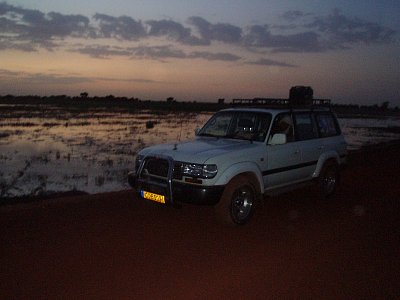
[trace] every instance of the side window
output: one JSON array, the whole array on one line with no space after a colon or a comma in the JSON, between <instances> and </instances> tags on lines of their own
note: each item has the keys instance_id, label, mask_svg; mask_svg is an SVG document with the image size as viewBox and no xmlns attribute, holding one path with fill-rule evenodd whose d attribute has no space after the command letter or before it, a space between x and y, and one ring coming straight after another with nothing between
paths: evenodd
<instances>
[{"instance_id":1,"label":"side window","mask_svg":"<svg viewBox=\"0 0 400 300\"><path fill-rule=\"evenodd\" d=\"M297 140L306 140L311 139L318 138L318 132L311 114L309 113L297 113L294 115L295 121L295 131Z\"/></svg>"},{"instance_id":2,"label":"side window","mask_svg":"<svg viewBox=\"0 0 400 300\"><path fill-rule=\"evenodd\" d=\"M279 133L281 133L286 134L287 140L287 142L291 142L294 141L293 121L292 120L291 115L288 113L284 113L277 116L276 116L273 124L271 130L270 139L274 134Z\"/></svg>"},{"instance_id":3,"label":"side window","mask_svg":"<svg viewBox=\"0 0 400 300\"><path fill-rule=\"evenodd\" d=\"M334 117L331 113L320 113L316 115L316 119L320 136L322 137L326 137L338 135L340 134L340 130L336 121Z\"/></svg>"},{"instance_id":4,"label":"side window","mask_svg":"<svg viewBox=\"0 0 400 300\"><path fill-rule=\"evenodd\" d=\"M254 140L259 141L264 141L270 125L271 121L271 115L269 114L258 114L258 122L256 122L256 135L254 136Z\"/></svg>"}]
</instances>

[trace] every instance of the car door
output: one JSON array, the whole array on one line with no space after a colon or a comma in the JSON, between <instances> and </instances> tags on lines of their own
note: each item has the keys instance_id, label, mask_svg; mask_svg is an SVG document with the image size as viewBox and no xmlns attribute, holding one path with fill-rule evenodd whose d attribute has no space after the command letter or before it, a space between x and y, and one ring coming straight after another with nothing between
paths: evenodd
<instances>
[{"instance_id":1,"label":"car door","mask_svg":"<svg viewBox=\"0 0 400 300\"><path fill-rule=\"evenodd\" d=\"M299 147L301 155L301 164L299 168L300 175L303 180L311 179L314 172L316 168L317 163L320 156L323 151L323 144L321 139L319 139L318 131L312 112L297 112L293 114L295 133L296 142Z\"/></svg>"},{"instance_id":2,"label":"car door","mask_svg":"<svg viewBox=\"0 0 400 300\"><path fill-rule=\"evenodd\" d=\"M301 173L298 168L301 163L301 153L297 144L294 140L294 128L291 113L283 113L276 116L272 126L267 146L267 170L263 170L263 175L264 185L266 189L271 189L283 186L298 181L301 177ZM286 143L277 145L272 145L270 142L274 134L286 134Z\"/></svg>"},{"instance_id":3,"label":"car door","mask_svg":"<svg viewBox=\"0 0 400 300\"><path fill-rule=\"evenodd\" d=\"M321 143L324 151L328 152L329 151L334 151L338 153L342 157L346 155L346 143L341 132L340 127L338 123L336 118L332 112L320 112L315 114L316 124L318 128Z\"/></svg>"}]
</instances>

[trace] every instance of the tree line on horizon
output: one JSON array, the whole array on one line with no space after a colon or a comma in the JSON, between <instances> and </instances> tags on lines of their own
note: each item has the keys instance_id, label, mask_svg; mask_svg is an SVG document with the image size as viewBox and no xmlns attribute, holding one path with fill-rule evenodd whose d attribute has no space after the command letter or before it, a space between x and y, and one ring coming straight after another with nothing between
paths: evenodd
<instances>
[{"instance_id":1,"label":"tree line on horizon","mask_svg":"<svg viewBox=\"0 0 400 300\"><path fill-rule=\"evenodd\" d=\"M82 92L79 96L57 95L46 96L30 95L18 96L10 95L0 96L0 102L11 104L55 104L64 106L69 105L77 105L81 104L94 105L106 105L118 103L119 107L124 106L135 106L138 108L149 108L153 107L160 108L168 108L172 106L176 109L185 110L190 110L191 108L196 111L201 110L206 110L215 111L233 104L226 102L224 98L217 99L217 102L197 101L178 101L173 97L168 97L164 100L144 100L134 97L123 97L115 96L111 94L106 96L96 96L90 97L87 92ZM390 101L384 101L378 104L369 105L357 104L343 104L331 103L331 108L339 114L343 114L350 113L354 114L379 113L389 113L400 114L400 106L390 107Z\"/></svg>"}]
</instances>

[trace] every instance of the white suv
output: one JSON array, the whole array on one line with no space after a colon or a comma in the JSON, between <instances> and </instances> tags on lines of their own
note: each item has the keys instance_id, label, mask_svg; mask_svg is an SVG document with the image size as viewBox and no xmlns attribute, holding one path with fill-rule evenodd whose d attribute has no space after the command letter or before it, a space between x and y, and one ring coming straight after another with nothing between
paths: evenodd
<instances>
[{"instance_id":1,"label":"white suv","mask_svg":"<svg viewBox=\"0 0 400 300\"><path fill-rule=\"evenodd\" d=\"M340 166L346 161L346 144L335 115L329 108L312 105L304 107L254 108L230 108L219 111L197 132L195 140L174 144L162 144L143 149L137 155L135 171L130 173L128 177L129 183L138 193L143 198L165 204L178 206L182 203L214 204L218 215L223 221L235 224L244 224L251 218L258 203L263 199L263 195L277 194L311 182L317 182L324 196L329 196L334 192L338 183Z\"/></svg>"}]
</instances>

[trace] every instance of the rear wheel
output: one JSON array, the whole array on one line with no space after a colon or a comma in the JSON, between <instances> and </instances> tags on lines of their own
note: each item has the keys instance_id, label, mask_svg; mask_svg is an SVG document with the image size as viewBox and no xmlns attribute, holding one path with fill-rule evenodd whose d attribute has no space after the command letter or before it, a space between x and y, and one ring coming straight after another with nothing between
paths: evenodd
<instances>
[{"instance_id":1,"label":"rear wheel","mask_svg":"<svg viewBox=\"0 0 400 300\"><path fill-rule=\"evenodd\" d=\"M329 161L324 164L319 177L319 186L321 193L324 197L328 197L334 194L338 185L339 181L339 167L336 161Z\"/></svg>"},{"instance_id":2,"label":"rear wheel","mask_svg":"<svg viewBox=\"0 0 400 300\"><path fill-rule=\"evenodd\" d=\"M222 221L226 224L237 224L241 225L247 223L253 215L259 198L259 194L257 191L255 183L244 176L238 176L231 180L225 188L225 189L219 203L216 206L216 211L219 218Z\"/></svg>"}]
</instances>

